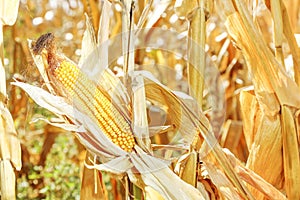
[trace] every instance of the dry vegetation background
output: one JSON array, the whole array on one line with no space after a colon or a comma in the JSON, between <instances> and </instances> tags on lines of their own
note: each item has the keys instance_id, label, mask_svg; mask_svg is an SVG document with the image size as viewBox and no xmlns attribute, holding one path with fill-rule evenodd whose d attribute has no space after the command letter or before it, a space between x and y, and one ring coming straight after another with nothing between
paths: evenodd
<instances>
[{"instance_id":1,"label":"dry vegetation background","mask_svg":"<svg viewBox=\"0 0 300 200\"><path fill-rule=\"evenodd\" d=\"M158 27L191 37L201 47L205 48L205 55L198 52L179 56L163 50L137 50L134 58L137 70L147 70L154 74L157 79L170 89L188 93L188 86L198 92L191 94L202 105L205 115L211 122L214 133L221 147L229 149L222 153L210 154L200 162L197 158L201 149L196 145L194 149L189 151L183 148L184 153L174 160L171 169L175 170L175 165L181 163L178 174L181 178L201 191L203 199L300 199L300 167L299 162L300 114L300 0L294 0L231 0L218 1L202 0L181 1L155 0L136 0L133 21L140 28L149 28ZM1 195L3 199L11 199L13 194L18 199L79 199L81 194L82 199L98 198L103 199L124 199L128 195L132 198L142 199L145 194L150 199L162 198L156 191L147 189L144 182L138 186L147 192L143 193L124 176L84 169L86 154L85 147L69 132L35 119L44 118L50 119L56 115L37 105L24 91L10 83L16 80L45 88L40 74L34 63L28 44L28 39L36 40L40 35L49 32L54 33L60 51L73 61L78 62L82 51L82 40L86 26L86 13L96 33L101 29L100 21L104 3L96 0L21 0L18 7L16 23L8 25L2 20L3 45L4 51L0 55L5 68L7 93L0 96L1 104L0 142L1 154ZM111 1L108 32L110 38L124 31L123 1ZM197 85L203 81L199 74L188 68L187 60L193 59L206 69L205 77L207 84L202 88ZM173 119L163 107L159 112L149 112L156 107L147 103L149 113L160 119L167 115L166 125ZM168 42L168 37L153 33L150 28L147 36L154 40ZM15 128L8 129L7 115L4 111L5 105L9 109ZM110 67L116 73L122 69L123 64L116 61ZM157 146L165 143L166 135L152 139ZM203 134L198 142L204 149ZM179 39L173 44L189 44ZM220 159L219 154L225 155L226 161ZM97 195L93 194L94 188L98 188ZM17 134L17 141L10 138ZM0 6L5 5L4 1L0 0ZM102 183L96 185L89 182ZM1 80L2 88L5 81ZM148 14L143 14L145 8ZM14 188L14 173L16 185ZM141 176L136 178L142 181Z\"/></svg>"}]
</instances>

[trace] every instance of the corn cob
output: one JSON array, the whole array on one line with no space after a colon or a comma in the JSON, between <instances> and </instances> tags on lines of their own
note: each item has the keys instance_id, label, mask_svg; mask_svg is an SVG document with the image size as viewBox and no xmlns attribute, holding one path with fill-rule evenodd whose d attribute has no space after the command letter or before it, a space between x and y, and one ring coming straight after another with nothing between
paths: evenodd
<instances>
[{"instance_id":1,"label":"corn cob","mask_svg":"<svg viewBox=\"0 0 300 200\"><path fill-rule=\"evenodd\" d=\"M46 49L45 55L48 63L48 72L49 78L53 81L55 89L60 92L62 96L65 96L68 100L73 102L76 108L91 118L100 128L112 142L127 152L131 152L135 144L133 135L129 120L126 119L117 108L110 99L108 94L91 80L73 63L64 57L57 55L55 51L54 38L52 33L48 33L41 36L37 41L33 49L34 54L41 54L43 49Z\"/></svg>"},{"instance_id":2,"label":"corn cob","mask_svg":"<svg viewBox=\"0 0 300 200\"><path fill-rule=\"evenodd\" d=\"M75 65L71 62L65 59L57 63L58 64L52 72L53 75L56 80L63 88L63 90L69 98L73 98L73 101L78 108L94 120L98 124L101 129L111 141L120 147L127 152L131 152L133 147L135 143L131 128L128 120L124 117L110 100L96 84L92 81Z\"/></svg>"},{"instance_id":3,"label":"corn cob","mask_svg":"<svg viewBox=\"0 0 300 200\"><path fill-rule=\"evenodd\" d=\"M74 103L78 105L81 110L93 119L94 119L101 129L107 136L111 141L120 147L124 150L130 152L135 144L133 135L129 123L110 100L97 85L86 76L79 68L69 61L63 59L55 69L54 69L52 74L63 87L69 98L73 98Z\"/></svg>"}]
</instances>

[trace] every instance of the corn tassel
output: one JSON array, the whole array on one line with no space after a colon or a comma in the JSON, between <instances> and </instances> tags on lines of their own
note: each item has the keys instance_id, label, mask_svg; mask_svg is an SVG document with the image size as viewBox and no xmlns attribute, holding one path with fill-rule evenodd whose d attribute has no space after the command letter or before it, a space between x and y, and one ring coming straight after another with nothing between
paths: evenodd
<instances>
[{"instance_id":1,"label":"corn tassel","mask_svg":"<svg viewBox=\"0 0 300 200\"><path fill-rule=\"evenodd\" d=\"M128 120L124 117L116 107L110 100L108 96L92 81L75 65L71 62L65 59L58 59L54 66L50 66L49 65L52 77L49 78L53 79L53 77L55 82L58 82L58 87L62 87L64 89L60 89L69 100L72 100L76 107L82 112L86 114L94 120L105 134L112 142L120 147L127 152L131 152L133 147L134 147L135 143L131 127Z\"/></svg>"}]
</instances>

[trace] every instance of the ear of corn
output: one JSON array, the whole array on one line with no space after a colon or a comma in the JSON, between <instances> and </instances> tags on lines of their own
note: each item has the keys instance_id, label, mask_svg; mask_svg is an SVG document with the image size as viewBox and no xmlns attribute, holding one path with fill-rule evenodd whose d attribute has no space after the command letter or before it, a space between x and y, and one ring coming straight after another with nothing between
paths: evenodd
<instances>
[{"instance_id":1,"label":"ear of corn","mask_svg":"<svg viewBox=\"0 0 300 200\"><path fill-rule=\"evenodd\" d=\"M59 59L55 66L50 66L50 75L59 88L58 89L82 112L86 114L94 120L110 140L117 145L127 152L131 152L133 147L135 143L131 127L128 120L124 117L117 108L112 102L106 93L84 74L76 65L69 61L65 59Z\"/></svg>"}]
</instances>

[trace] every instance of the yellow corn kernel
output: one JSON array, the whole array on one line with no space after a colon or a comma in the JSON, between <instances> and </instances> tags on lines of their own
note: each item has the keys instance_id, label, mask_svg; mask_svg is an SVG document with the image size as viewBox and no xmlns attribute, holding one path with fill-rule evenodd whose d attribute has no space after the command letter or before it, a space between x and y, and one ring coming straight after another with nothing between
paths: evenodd
<instances>
[{"instance_id":1,"label":"yellow corn kernel","mask_svg":"<svg viewBox=\"0 0 300 200\"><path fill-rule=\"evenodd\" d=\"M94 120L110 140L117 145L127 152L131 152L135 144L133 135L132 130L129 123L110 100L93 81L92 81L76 66L72 63L66 60L62 60L58 65L51 73L54 77L56 81L63 88L61 92L66 94L68 99L73 102L78 109L82 112L86 114Z\"/></svg>"}]
</instances>

